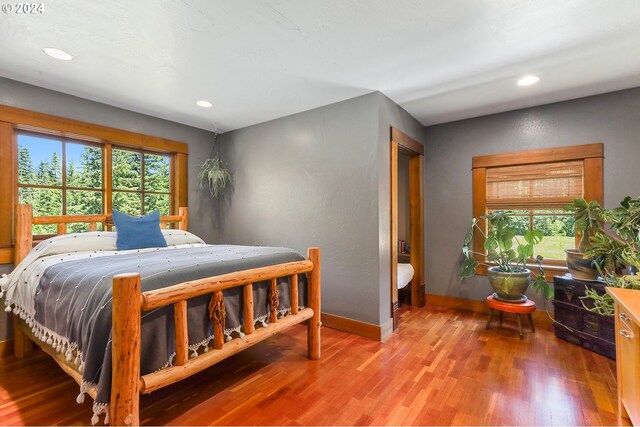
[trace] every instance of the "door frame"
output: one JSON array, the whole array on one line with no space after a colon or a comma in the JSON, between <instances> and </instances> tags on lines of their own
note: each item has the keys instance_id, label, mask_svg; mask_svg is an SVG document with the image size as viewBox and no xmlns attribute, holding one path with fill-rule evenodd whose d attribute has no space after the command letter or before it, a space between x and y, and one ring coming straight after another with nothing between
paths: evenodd
<instances>
[{"instance_id":1,"label":"door frame","mask_svg":"<svg viewBox=\"0 0 640 427\"><path fill-rule=\"evenodd\" d=\"M424 296L425 292L424 279L424 151L424 146L396 128L391 127L390 149L391 171L391 188L390 199L391 211L390 232L391 254L390 258L391 268L391 316L393 320L393 330L397 329L399 305L398 298L397 268L398 256L398 159L400 152L409 155L409 199L410 221L410 239L411 245L410 262L414 269L414 277L411 283L411 306L416 307L422 307L425 303Z\"/></svg>"}]
</instances>

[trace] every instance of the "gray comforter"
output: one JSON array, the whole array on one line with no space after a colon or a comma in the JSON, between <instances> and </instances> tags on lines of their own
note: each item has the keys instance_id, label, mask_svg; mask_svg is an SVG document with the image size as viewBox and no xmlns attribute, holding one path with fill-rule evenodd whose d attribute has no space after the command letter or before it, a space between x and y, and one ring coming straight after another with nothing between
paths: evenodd
<instances>
[{"instance_id":1,"label":"gray comforter","mask_svg":"<svg viewBox=\"0 0 640 427\"><path fill-rule=\"evenodd\" d=\"M112 279L114 275L127 272L140 272L142 291L152 290L183 282L236 271L301 260L303 256L293 250L282 248L215 245L210 246L160 250L149 252L121 253L117 255L61 262L46 269L40 280L35 298L36 308L35 320L72 343L77 343L76 361L80 363L84 386L97 386L96 404L108 404L110 398L111 376L111 319ZM172 305L142 313L141 374L149 373L171 364L175 354L173 312ZM188 300L189 344L193 357L207 346L214 333L207 309L210 295ZM242 315L242 288L232 288L223 292L227 315L224 335L241 335ZM258 327L268 316L267 282L254 284L254 317ZM279 313L284 316L290 308L290 296L288 278L278 279L279 301ZM306 301L306 277L300 274L299 286L300 306L304 306Z\"/></svg>"}]
</instances>

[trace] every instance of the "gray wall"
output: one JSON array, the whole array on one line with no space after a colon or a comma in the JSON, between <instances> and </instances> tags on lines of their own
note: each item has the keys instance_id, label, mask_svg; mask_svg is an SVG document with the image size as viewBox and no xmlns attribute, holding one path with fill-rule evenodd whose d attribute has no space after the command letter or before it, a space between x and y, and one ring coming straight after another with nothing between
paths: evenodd
<instances>
[{"instance_id":1,"label":"gray wall","mask_svg":"<svg viewBox=\"0 0 640 427\"><path fill-rule=\"evenodd\" d=\"M222 154L233 173L234 191L223 204L221 212L221 241L235 244L284 245L304 252L309 245L322 247L322 311L378 325L386 324L390 318L389 179L390 126L395 126L418 138L423 130L421 125L380 93L371 93L360 97L242 129L222 135Z\"/></svg>"},{"instance_id":2,"label":"gray wall","mask_svg":"<svg viewBox=\"0 0 640 427\"><path fill-rule=\"evenodd\" d=\"M605 151L604 172L605 207L614 207L627 195L636 196L640 195L640 170L637 165L640 158L640 88L627 90L532 108L428 127L426 131L426 150L425 197L427 202L425 229L427 293L479 300L486 298L489 287L485 277L473 277L460 284L458 272L460 257L460 246L472 218L472 186L471 161L474 156L533 149L603 142Z\"/></svg>"},{"instance_id":3,"label":"gray wall","mask_svg":"<svg viewBox=\"0 0 640 427\"><path fill-rule=\"evenodd\" d=\"M233 175L234 191L222 204L220 233L222 242L234 244L287 246L306 254L306 247L319 246L322 250L322 311L378 324L378 211L377 96L366 95L357 98L226 133L221 136L222 155Z\"/></svg>"},{"instance_id":4,"label":"gray wall","mask_svg":"<svg viewBox=\"0 0 640 427\"><path fill-rule=\"evenodd\" d=\"M190 230L212 244L218 240L218 220L213 199L204 191L199 190L197 182L197 173L198 167L210 153L213 134L207 131L137 113L15 81L0 77L0 104L12 106L25 109L141 133L181 141L189 144L189 220ZM7 319L3 309L0 318L0 341L9 337ZM11 265L0 265L0 273L9 272Z\"/></svg>"}]
</instances>

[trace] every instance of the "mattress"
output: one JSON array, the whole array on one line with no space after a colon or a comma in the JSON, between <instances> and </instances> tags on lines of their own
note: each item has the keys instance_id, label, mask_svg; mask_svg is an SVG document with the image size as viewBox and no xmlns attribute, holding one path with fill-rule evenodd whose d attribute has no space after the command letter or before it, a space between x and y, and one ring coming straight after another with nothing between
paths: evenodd
<instances>
[{"instance_id":1,"label":"mattress","mask_svg":"<svg viewBox=\"0 0 640 427\"><path fill-rule=\"evenodd\" d=\"M408 263L397 263L398 286L398 290L399 289L403 288L409 284L413 278L414 274L414 269L412 265Z\"/></svg>"}]
</instances>

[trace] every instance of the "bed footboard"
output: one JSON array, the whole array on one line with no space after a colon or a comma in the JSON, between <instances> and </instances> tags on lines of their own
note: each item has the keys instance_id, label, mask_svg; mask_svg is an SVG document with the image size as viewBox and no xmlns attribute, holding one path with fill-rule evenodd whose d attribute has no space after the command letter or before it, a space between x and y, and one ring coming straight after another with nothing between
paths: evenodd
<instances>
[{"instance_id":1,"label":"bed footboard","mask_svg":"<svg viewBox=\"0 0 640 427\"><path fill-rule=\"evenodd\" d=\"M188 282L157 290L140 293L140 276L136 274L122 274L113 278L112 383L110 410L110 421L112 425L139 425L139 393L148 393L188 377L217 363L296 324L308 321L308 359L320 359L320 248L308 248L308 260L252 269ZM169 305L174 305L176 353L175 365L140 377L140 328L141 312ZM188 352L187 300L198 296L212 294L209 310L214 326L213 349L190 360ZM244 304L244 326L245 336L225 343L223 334L225 318L225 311L222 290L230 288L243 286ZM257 329L253 328L253 302L252 283L269 280L270 320L268 326ZM291 315L277 319L278 301L276 278L289 277L291 284ZM298 309L297 275L301 273L308 273L308 308Z\"/></svg>"}]
</instances>

